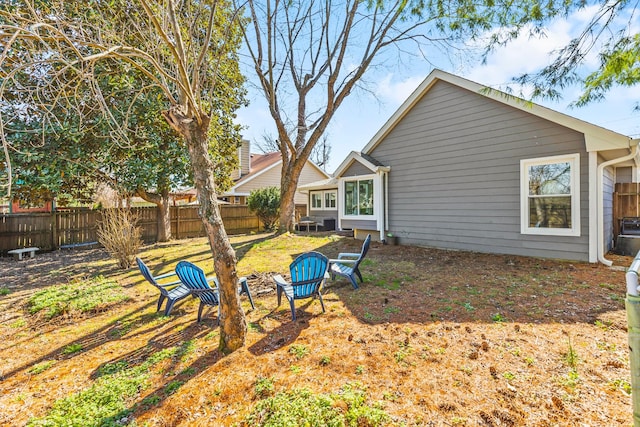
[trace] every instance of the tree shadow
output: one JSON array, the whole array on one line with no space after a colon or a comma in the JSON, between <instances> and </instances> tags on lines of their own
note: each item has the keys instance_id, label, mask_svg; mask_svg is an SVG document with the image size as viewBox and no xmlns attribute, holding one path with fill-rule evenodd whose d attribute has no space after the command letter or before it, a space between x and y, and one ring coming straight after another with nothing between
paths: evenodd
<instances>
[{"instance_id":1,"label":"tree shadow","mask_svg":"<svg viewBox=\"0 0 640 427\"><path fill-rule=\"evenodd\" d=\"M111 341L119 340L126 330L132 328L136 325L146 323L158 318L160 316L155 313L140 313L155 304L150 303L142 306L133 311L128 313L92 332L76 339L64 345L58 346L45 354L35 359L29 361L28 364L17 366L10 370L2 372L2 380L5 381L11 378L17 374L39 363L49 360L55 360L60 361L70 359L104 344ZM10 348L6 346L3 350Z\"/></svg>"}]
</instances>

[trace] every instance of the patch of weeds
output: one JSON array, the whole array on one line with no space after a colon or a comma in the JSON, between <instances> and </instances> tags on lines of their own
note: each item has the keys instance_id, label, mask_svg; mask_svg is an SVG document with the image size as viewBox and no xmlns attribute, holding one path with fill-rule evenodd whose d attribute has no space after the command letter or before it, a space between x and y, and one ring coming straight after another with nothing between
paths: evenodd
<instances>
[{"instance_id":1,"label":"patch of weeds","mask_svg":"<svg viewBox=\"0 0 640 427\"><path fill-rule=\"evenodd\" d=\"M395 314L400 312L401 311L400 308L392 306L389 306L384 308L384 313L388 315L391 314Z\"/></svg>"},{"instance_id":2,"label":"patch of weeds","mask_svg":"<svg viewBox=\"0 0 640 427\"><path fill-rule=\"evenodd\" d=\"M102 366L98 370L97 375L98 377L106 375L112 375L122 371L128 368L129 366L127 362L123 360L116 362L112 363L108 363Z\"/></svg>"},{"instance_id":3,"label":"patch of weeds","mask_svg":"<svg viewBox=\"0 0 640 427\"><path fill-rule=\"evenodd\" d=\"M391 402L393 402L397 401L399 397L396 392L384 391L383 394L383 400Z\"/></svg>"},{"instance_id":4,"label":"patch of weeds","mask_svg":"<svg viewBox=\"0 0 640 427\"><path fill-rule=\"evenodd\" d=\"M599 350L606 351L611 351L615 352L617 349L617 345L614 343L610 343L597 341L596 345Z\"/></svg>"},{"instance_id":5,"label":"patch of weeds","mask_svg":"<svg viewBox=\"0 0 640 427\"><path fill-rule=\"evenodd\" d=\"M527 357L524 358L525 363L529 366L531 366L535 364L535 359L532 357L527 356Z\"/></svg>"},{"instance_id":6,"label":"patch of weeds","mask_svg":"<svg viewBox=\"0 0 640 427\"><path fill-rule=\"evenodd\" d=\"M574 370L570 370L565 376L561 377L558 381L560 384L564 386L572 389L576 387L580 380L578 372Z\"/></svg>"},{"instance_id":7,"label":"patch of weeds","mask_svg":"<svg viewBox=\"0 0 640 427\"><path fill-rule=\"evenodd\" d=\"M626 395L631 395L632 390L631 385L629 381L625 379L616 379L609 381L608 386L613 390L619 390L623 391Z\"/></svg>"},{"instance_id":8,"label":"patch of weeds","mask_svg":"<svg viewBox=\"0 0 640 427\"><path fill-rule=\"evenodd\" d=\"M509 350L509 352L513 355L517 357L520 356L521 352L521 349L519 347L515 347Z\"/></svg>"},{"instance_id":9,"label":"patch of weeds","mask_svg":"<svg viewBox=\"0 0 640 427\"><path fill-rule=\"evenodd\" d=\"M42 313L47 320L64 314L93 312L97 310L129 299L116 280L99 277L79 280L63 285L50 286L33 294L27 301L27 309L30 314Z\"/></svg>"},{"instance_id":10,"label":"patch of weeds","mask_svg":"<svg viewBox=\"0 0 640 427\"><path fill-rule=\"evenodd\" d=\"M472 368L471 368L467 366L464 366L460 368L460 371L464 373L469 376L473 375L472 374Z\"/></svg>"},{"instance_id":11,"label":"patch of weeds","mask_svg":"<svg viewBox=\"0 0 640 427\"><path fill-rule=\"evenodd\" d=\"M302 370L300 366L296 365L291 365L290 367L290 371L295 374L299 374Z\"/></svg>"},{"instance_id":12,"label":"patch of weeds","mask_svg":"<svg viewBox=\"0 0 640 427\"><path fill-rule=\"evenodd\" d=\"M144 409L148 409L156 405L161 401L160 397L156 395L152 395L147 397L142 400L141 404Z\"/></svg>"},{"instance_id":13,"label":"patch of weeds","mask_svg":"<svg viewBox=\"0 0 640 427\"><path fill-rule=\"evenodd\" d=\"M254 322L249 322L247 326L248 326L248 330L252 332L262 332L263 330L263 329L258 323Z\"/></svg>"},{"instance_id":14,"label":"patch of weeds","mask_svg":"<svg viewBox=\"0 0 640 427\"><path fill-rule=\"evenodd\" d=\"M624 302L624 296L617 294L610 294L608 298L615 302Z\"/></svg>"},{"instance_id":15,"label":"patch of weeds","mask_svg":"<svg viewBox=\"0 0 640 427\"><path fill-rule=\"evenodd\" d=\"M328 356L322 356L319 363L322 366L328 366L331 362L331 358Z\"/></svg>"},{"instance_id":16,"label":"patch of weeds","mask_svg":"<svg viewBox=\"0 0 640 427\"><path fill-rule=\"evenodd\" d=\"M394 354L394 358L397 363L401 363L405 361L406 357L410 355L413 351L413 348L409 345L402 342L398 351Z\"/></svg>"},{"instance_id":17,"label":"patch of weeds","mask_svg":"<svg viewBox=\"0 0 640 427\"><path fill-rule=\"evenodd\" d=\"M599 287L610 290L615 290L616 288L616 286L608 283L602 283L598 284Z\"/></svg>"},{"instance_id":18,"label":"patch of weeds","mask_svg":"<svg viewBox=\"0 0 640 427\"><path fill-rule=\"evenodd\" d=\"M363 374L365 370L365 367L362 365L358 365L355 370L355 373L359 375Z\"/></svg>"},{"instance_id":19,"label":"patch of weeds","mask_svg":"<svg viewBox=\"0 0 640 427\"><path fill-rule=\"evenodd\" d=\"M461 304L462 306L465 310L470 312L475 310L475 307L472 306L470 302L464 302L466 303Z\"/></svg>"},{"instance_id":20,"label":"patch of weeds","mask_svg":"<svg viewBox=\"0 0 640 427\"><path fill-rule=\"evenodd\" d=\"M573 370L577 370L577 366L579 359L579 357L572 345L569 337L568 344L568 349L567 353L565 353L563 357L566 364Z\"/></svg>"},{"instance_id":21,"label":"patch of weeds","mask_svg":"<svg viewBox=\"0 0 640 427\"><path fill-rule=\"evenodd\" d=\"M211 340L216 337L218 336L218 330L216 330L209 332L206 336L205 334L204 340Z\"/></svg>"},{"instance_id":22,"label":"patch of weeds","mask_svg":"<svg viewBox=\"0 0 640 427\"><path fill-rule=\"evenodd\" d=\"M491 320L495 323L503 323L507 320L506 319L501 313L496 313L492 315Z\"/></svg>"},{"instance_id":23,"label":"patch of weeds","mask_svg":"<svg viewBox=\"0 0 640 427\"><path fill-rule=\"evenodd\" d=\"M0 296L5 296L11 293L11 290L9 288L2 286L4 287L0 287Z\"/></svg>"},{"instance_id":24,"label":"patch of weeds","mask_svg":"<svg viewBox=\"0 0 640 427\"><path fill-rule=\"evenodd\" d=\"M304 345L299 345L295 344L289 347L289 353L295 355L298 360L302 359L303 358L309 354L309 349Z\"/></svg>"},{"instance_id":25,"label":"patch of weeds","mask_svg":"<svg viewBox=\"0 0 640 427\"><path fill-rule=\"evenodd\" d=\"M176 392L184 383L184 381L174 380L172 381L171 381L165 386L164 390L166 394L166 395L170 395Z\"/></svg>"},{"instance_id":26,"label":"patch of weeds","mask_svg":"<svg viewBox=\"0 0 640 427\"><path fill-rule=\"evenodd\" d=\"M82 344L76 343L74 343L67 346L63 348L63 354L69 355L70 354L76 353L82 350L83 348Z\"/></svg>"},{"instance_id":27,"label":"patch of weeds","mask_svg":"<svg viewBox=\"0 0 640 427\"><path fill-rule=\"evenodd\" d=\"M611 329L612 323L611 321L606 321L596 320L594 323L595 326L604 331L607 331Z\"/></svg>"},{"instance_id":28,"label":"patch of weeds","mask_svg":"<svg viewBox=\"0 0 640 427\"><path fill-rule=\"evenodd\" d=\"M26 320L21 318L10 324L10 327L16 329L22 328L22 327L26 326Z\"/></svg>"},{"instance_id":29,"label":"patch of weeds","mask_svg":"<svg viewBox=\"0 0 640 427\"><path fill-rule=\"evenodd\" d=\"M55 363L56 362L52 360L48 360L39 363L35 365L28 370L28 373L36 375L41 373L47 370L52 367Z\"/></svg>"},{"instance_id":30,"label":"patch of weeds","mask_svg":"<svg viewBox=\"0 0 640 427\"><path fill-rule=\"evenodd\" d=\"M254 388L255 394L256 397L261 399L272 395L274 388L274 381L272 377L267 378L263 377L259 377L256 381Z\"/></svg>"},{"instance_id":31,"label":"patch of weeds","mask_svg":"<svg viewBox=\"0 0 640 427\"><path fill-rule=\"evenodd\" d=\"M462 417L453 417L451 420L451 425L458 426L463 426L467 425L467 419Z\"/></svg>"},{"instance_id":32,"label":"patch of weeds","mask_svg":"<svg viewBox=\"0 0 640 427\"><path fill-rule=\"evenodd\" d=\"M393 425L390 417L378 405L368 405L365 389L360 384L346 384L339 393L325 394L315 394L307 389L292 390L288 392L279 393L258 402L240 424L241 427L292 426L304 425L313 426L354 426L359 425L372 427Z\"/></svg>"},{"instance_id":33,"label":"patch of weeds","mask_svg":"<svg viewBox=\"0 0 640 427\"><path fill-rule=\"evenodd\" d=\"M507 371L502 374L503 378L504 378L509 381L512 380L514 380L516 377L517 376L513 373L509 371Z\"/></svg>"},{"instance_id":34,"label":"patch of weeds","mask_svg":"<svg viewBox=\"0 0 640 427\"><path fill-rule=\"evenodd\" d=\"M365 311L364 318L365 320L371 322L375 321L379 318L378 317L371 313L367 311L366 313Z\"/></svg>"},{"instance_id":35,"label":"patch of weeds","mask_svg":"<svg viewBox=\"0 0 640 427\"><path fill-rule=\"evenodd\" d=\"M190 355L194 353L196 348L195 341L195 340L191 339L193 340L188 340L182 343L179 348L177 352L177 356L179 357L181 361L186 361Z\"/></svg>"},{"instance_id":36,"label":"patch of weeds","mask_svg":"<svg viewBox=\"0 0 640 427\"><path fill-rule=\"evenodd\" d=\"M190 367L185 369L179 374L191 377L192 376L197 372L196 368L192 367Z\"/></svg>"},{"instance_id":37,"label":"patch of weeds","mask_svg":"<svg viewBox=\"0 0 640 427\"><path fill-rule=\"evenodd\" d=\"M117 371L110 375L101 376L87 389L55 401L47 414L41 418L28 420L27 426L53 426L80 427L115 426L118 420L128 416L132 410L133 403L141 390L147 386L150 368L161 361L174 356L178 350L175 346L153 354L138 366Z\"/></svg>"}]
</instances>

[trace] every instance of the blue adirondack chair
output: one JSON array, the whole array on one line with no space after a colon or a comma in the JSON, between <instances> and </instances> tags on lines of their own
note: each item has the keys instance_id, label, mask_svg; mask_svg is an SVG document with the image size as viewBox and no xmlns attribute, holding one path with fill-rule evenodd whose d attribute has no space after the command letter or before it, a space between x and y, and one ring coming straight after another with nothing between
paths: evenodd
<instances>
[{"instance_id":1,"label":"blue adirondack chair","mask_svg":"<svg viewBox=\"0 0 640 427\"><path fill-rule=\"evenodd\" d=\"M162 280L176 275L175 272L166 273L158 276L153 276L150 270L144 262L140 258L136 257L137 264L141 272L145 279L160 291L160 296L157 305L157 312L161 309L162 304L165 299L167 299L164 315L168 316L176 302L190 295L190 290L180 280L162 283L159 283L158 280Z\"/></svg>"},{"instance_id":2,"label":"blue adirondack chair","mask_svg":"<svg viewBox=\"0 0 640 427\"><path fill-rule=\"evenodd\" d=\"M180 279L190 290L190 291L200 299L200 303L198 313L198 322L201 322L202 313L204 306L219 306L219 285L216 277L206 277L202 269L192 263L185 261L180 261L176 267L176 273ZM252 309L256 309L245 277L240 277L238 289L239 294L246 293L250 302ZM214 282L214 286L210 286L210 282Z\"/></svg>"},{"instance_id":3,"label":"blue adirondack chair","mask_svg":"<svg viewBox=\"0 0 640 427\"><path fill-rule=\"evenodd\" d=\"M336 275L348 278L351 282L355 290L359 288L356 277L357 276L362 284L363 280L359 268L361 262L365 257L369 249L371 238L370 233L365 239L360 253L339 253L338 258L330 260L329 272L333 281Z\"/></svg>"},{"instance_id":4,"label":"blue adirondack chair","mask_svg":"<svg viewBox=\"0 0 640 427\"><path fill-rule=\"evenodd\" d=\"M321 289L328 267L328 258L319 252L307 252L297 257L290 265L291 282L287 282L280 274L273 277L277 287L277 297L279 307L283 293L289 301L292 314L292 320L296 321L296 316L294 302L297 299L304 299L318 296L324 313L325 309L321 293Z\"/></svg>"}]
</instances>

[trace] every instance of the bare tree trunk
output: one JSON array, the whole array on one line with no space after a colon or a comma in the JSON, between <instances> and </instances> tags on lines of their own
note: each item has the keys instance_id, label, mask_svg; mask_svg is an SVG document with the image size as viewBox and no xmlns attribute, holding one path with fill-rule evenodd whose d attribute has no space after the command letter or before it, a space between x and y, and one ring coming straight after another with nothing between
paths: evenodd
<instances>
[{"instance_id":1,"label":"bare tree trunk","mask_svg":"<svg viewBox=\"0 0 640 427\"><path fill-rule=\"evenodd\" d=\"M172 237L171 230L171 221L169 201L169 197L163 197L161 202L157 204L158 212L157 225L158 223L158 233L157 240L160 242L165 242L169 241Z\"/></svg>"},{"instance_id":2,"label":"bare tree trunk","mask_svg":"<svg viewBox=\"0 0 640 427\"><path fill-rule=\"evenodd\" d=\"M148 202L156 204L158 210L157 225L158 232L157 241L162 242L168 241L172 238L171 227L169 192L168 190L163 191L159 194L151 193L146 192L143 188L138 188L135 193L144 200Z\"/></svg>"},{"instance_id":3,"label":"bare tree trunk","mask_svg":"<svg viewBox=\"0 0 640 427\"><path fill-rule=\"evenodd\" d=\"M294 231L295 215L295 196L301 171L306 162L298 158L294 164L290 164L288 168L285 169L285 162L283 162L283 169L281 175L281 189L280 212L280 219L279 232L284 233L290 231Z\"/></svg>"},{"instance_id":4,"label":"bare tree trunk","mask_svg":"<svg viewBox=\"0 0 640 427\"><path fill-rule=\"evenodd\" d=\"M217 199L213 174L208 172L214 170L208 150L207 130L209 123L209 118L205 116L200 116L200 123L195 119L190 121L172 111L166 115L172 126L178 126L186 139L193 170L195 185L198 191L199 214L203 222L213 255L215 272L220 284L220 340L219 347L222 352L228 353L244 346L247 330L245 315L241 307L237 290L238 276L236 268L237 261L235 252L230 243L223 224Z\"/></svg>"}]
</instances>

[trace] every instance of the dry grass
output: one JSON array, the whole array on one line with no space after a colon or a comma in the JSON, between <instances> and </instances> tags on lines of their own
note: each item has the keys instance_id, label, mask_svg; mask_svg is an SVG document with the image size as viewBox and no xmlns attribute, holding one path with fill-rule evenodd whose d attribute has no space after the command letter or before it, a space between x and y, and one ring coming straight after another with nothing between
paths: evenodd
<instances>
[{"instance_id":1,"label":"dry grass","mask_svg":"<svg viewBox=\"0 0 640 427\"><path fill-rule=\"evenodd\" d=\"M9 259L0 259L7 294L0 296L0 425L23 425L28 419L47 415L55 401L85 391L98 382L101 370L115 366L142 367L153 353L176 346L181 353L151 365L146 383L127 403L128 410L119 422L155 426L194 425L229 425L241 421L262 396L305 387L316 393L334 393L348 383L361 382L371 402L380 402L395 424L434 426L625 426L632 425L624 300L624 271L594 265L374 244L362 269L366 282L357 292L344 280L331 281L325 292L326 314L322 314L318 300L297 302L299 322L292 323L286 303L277 308L268 273L286 273L288 263L299 253L314 249L333 257L340 251L355 252L361 243L349 238L325 235L234 236L240 274L249 276L257 306L252 312L243 296L249 327L246 347L226 357L217 351L218 330L213 310L202 324L195 323L197 301L188 299L178 304L169 318L155 314L156 293L133 268L124 273L100 250L50 253L19 263ZM132 299L83 317L38 321L23 310L26 299L38 289L95 274L116 279ZM180 259L187 259L212 272L211 256L204 238L145 247L140 256L158 273L170 270ZM628 265L629 258L616 258L617 266Z\"/></svg>"}]
</instances>

